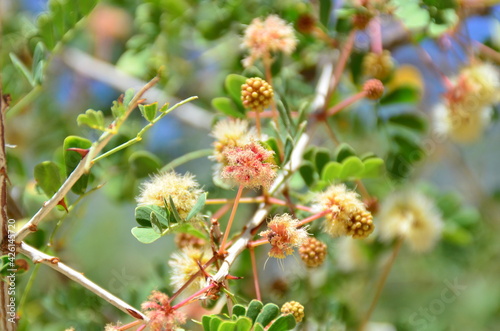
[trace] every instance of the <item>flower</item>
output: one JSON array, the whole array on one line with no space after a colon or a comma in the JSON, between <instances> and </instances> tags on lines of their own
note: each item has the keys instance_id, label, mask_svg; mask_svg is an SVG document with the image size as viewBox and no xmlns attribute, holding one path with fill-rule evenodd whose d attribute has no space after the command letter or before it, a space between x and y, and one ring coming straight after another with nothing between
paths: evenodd
<instances>
[{"instance_id":1,"label":"flower","mask_svg":"<svg viewBox=\"0 0 500 331\"><path fill-rule=\"evenodd\" d=\"M169 302L169 297L164 293L157 291L152 291L151 295L148 297L148 301L142 303L141 308L150 319L148 324L152 331L169 330L174 330L175 327L186 322L186 317L182 312L172 309Z\"/></svg>"},{"instance_id":2,"label":"flower","mask_svg":"<svg viewBox=\"0 0 500 331\"><path fill-rule=\"evenodd\" d=\"M175 290L179 289L196 273L200 270L200 265L202 266L207 263L212 256L211 250L204 248L184 247L179 251L172 254L168 263L171 268L171 278L170 276L171 283ZM190 285L188 288L194 292L195 291L204 287L205 285L205 278L203 274L200 274ZM208 266L204 271L212 272L214 267Z\"/></svg>"},{"instance_id":3,"label":"flower","mask_svg":"<svg viewBox=\"0 0 500 331\"><path fill-rule=\"evenodd\" d=\"M139 206L148 205L153 205L164 206L166 201L167 206L171 209L170 202L170 196L181 217L186 218L188 214L194 206L198 198L203 192L194 178L194 176L188 173L181 175L172 171L159 174L153 177L148 181L142 185L141 192L137 199Z\"/></svg>"},{"instance_id":4,"label":"flower","mask_svg":"<svg viewBox=\"0 0 500 331\"><path fill-rule=\"evenodd\" d=\"M395 192L385 200L379 215L380 222L379 231L380 238L384 241L390 241L398 237L405 239L409 244L411 249L417 252L423 252L430 251L435 245L441 236L443 226L443 222L439 213L433 202L421 193L416 191Z\"/></svg>"},{"instance_id":5,"label":"flower","mask_svg":"<svg viewBox=\"0 0 500 331\"><path fill-rule=\"evenodd\" d=\"M281 215L277 215L268 223L268 230L262 231L259 235L267 239L270 243L272 247L268 254L269 256L282 259L289 255L293 254L293 247L299 247L307 239L308 235L305 228L297 228L300 222L287 213Z\"/></svg>"},{"instance_id":6,"label":"flower","mask_svg":"<svg viewBox=\"0 0 500 331\"><path fill-rule=\"evenodd\" d=\"M450 137L454 141L463 143L477 140L481 135L485 128L489 123L491 116L491 106L499 100L500 80L499 74L495 67L489 64L477 64L462 69L457 77L451 80L451 85L443 96L443 101L435 107L434 112L435 128L437 132L442 133Z\"/></svg>"},{"instance_id":7,"label":"flower","mask_svg":"<svg viewBox=\"0 0 500 331\"><path fill-rule=\"evenodd\" d=\"M364 268L368 264L368 260L363 251L362 245L359 244L363 242L361 241L355 240L349 237L342 237L337 241L335 246L336 260L336 267L340 270L344 272L350 272Z\"/></svg>"},{"instance_id":8,"label":"flower","mask_svg":"<svg viewBox=\"0 0 500 331\"><path fill-rule=\"evenodd\" d=\"M313 268L321 266L323 264L327 254L327 246L324 242L320 241L313 237L308 237L302 244L299 249L299 253L302 260L308 268Z\"/></svg>"},{"instance_id":9,"label":"flower","mask_svg":"<svg viewBox=\"0 0 500 331\"><path fill-rule=\"evenodd\" d=\"M319 194L316 198L317 202L315 209L331 211L325 217L326 219L324 228L327 233L334 237L348 235L354 238L365 238L374 230L374 226L371 213L367 211L365 205L358 199L358 195L354 192L348 190L344 184L330 186L325 192Z\"/></svg>"},{"instance_id":10,"label":"flower","mask_svg":"<svg viewBox=\"0 0 500 331\"><path fill-rule=\"evenodd\" d=\"M270 15L264 20L257 18L253 19L251 23L245 30L242 46L250 51L249 56L243 60L243 65L247 67L251 66L255 60L257 60L269 55L272 52L282 52L286 54L291 54L295 49L297 42L292 26L288 24L276 15Z\"/></svg>"},{"instance_id":11,"label":"flower","mask_svg":"<svg viewBox=\"0 0 500 331\"><path fill-rule=\"evenodd\" d=\"M375 53L369 53L363 58L362 68L365 75L371 77L382 80L388 77L392 72L394 68L394 62L391 55L390 51L384 49L381 54Z\"/></svg>"},{"instance_id":12,"label":"flower","mask_svg":"<svg viewBox=\"0 0 500 331\"><path fill-rule=\"evenodd\" d=\"M227 163L223 154L224 149L230 147L241 147L256 139L256 134L254 128L250 128L247 121L239 119L225 119L217 122L212 132L212 136L215 137L214 148L215 149L213 157L216 161L224 164Z\"/></svg>"},{"instance_id":13,"label":"flower","mask_svg":"<svg viewBox=\"0 0 500 331\"><path fill-rule=\"evenodd\" d=\"M301 322L303 319L305 315L304 310L304 306L299 303L300 302L294 301L289 301L282 305L281 312L284 314L292 314L294 317L297 323Z\"/></svg>"},{"instance_id":14,"label":"flower","mask_svg":"<svg viewBox=\"0 0 500 331\"><path fill-rule=\"evenodd\" d=\"M239 185L250 188L256 188L260 186L268 188L271 184L276 175L276 170L277 166L273 163L273 156L274 152L266 149L257 143L253 142L241 147L224 148L223 155L228 162L221 173L221 177Z\"/></svg>"},{"instance_id":15,"label":"flower","mask_svg":"<svg viewBox=\"0 0 500 331\"><path fill-rule=\"evenodd\" d=\"M366 93L366 98L374 100L381 98L384 92L384 86L382 82L380 80L376 79L368 79L364 84L363 89Z\"/></svg>"},{"instance_id":16,"label":"flower","mask_svg":"<svg viewBox=\"0 0 500 331\"><path fill-rule=\"evenodd\" d=\"M266 81L258 77L248 78L245 82L241 87L241 99L244 107L251 109L255 111L261 111L268 106L271 102L273 98L274 94L273 90L270 84Z\"/></svg>"}]
</instances>

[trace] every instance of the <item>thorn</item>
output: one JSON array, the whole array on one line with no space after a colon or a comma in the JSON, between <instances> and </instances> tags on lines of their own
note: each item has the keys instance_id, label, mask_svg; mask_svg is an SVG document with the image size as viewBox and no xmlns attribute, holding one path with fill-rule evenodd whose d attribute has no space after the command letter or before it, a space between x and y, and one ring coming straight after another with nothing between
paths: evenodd
<instances>
[{"instance_id":1,"label":"thorn","mask_svg":"<svg viewBox=\"0 0 500 331\"><path fill-rule=\"evenodd\" d=\"M232 280L242 279L245 277L241 277L233 276L229 274L225 276L225 279Z\"/></svg>"},{"instance_id":2,"label":"thorn","mask_svg":"<svg viewBox=\"0 0 500 331\"><path fill-rule=\"evenodd\" d=\"M61 261L60 260L58 257L54 257L49 260L51 264L57 264Z\"/></svg>"},{"instance_id":3,"label":"thorn","mask_svg":"<svg viewBox=\"0 0 500 331\"><path fill-rule=\"evenodd\" d=\"M31 232L35 232L39 229L37 229L37 225L33 224L30 224L28 228Z\"/></svg>"},{"instance_id":4,"label":"thorn","mask_svg":"<svg viewBox=\"0 0 500 331\"><path fill-rule=\"evenodd\" d=\"M141 320L143 320L143 317L136 311L129 308L126 308L126 310L129 314L130 315L135 318Z\"/></svg>"},{"instance_id":5,"label":"thorn","mask_svg":"<svg viewBox=\"0 0 500 331\"><path fill-rule=\"evenodd\" d=\"M74 148L69 148L66 150L70 151L74 151L80 154L82 158L82 159L88 154L89 150L90 149Z\"/></svg>"},{"instance_id":6,"label":"thorn","mask_svg":"<svg viewBox=\"0 0 500 331\"><path fill-rule=\"evenodd\" d=\"M69 212L69 211L66 203L64 198L60 201L59 201L57 205L59 205L63 207L68 214Z\"/></svg>"}]
</instances>

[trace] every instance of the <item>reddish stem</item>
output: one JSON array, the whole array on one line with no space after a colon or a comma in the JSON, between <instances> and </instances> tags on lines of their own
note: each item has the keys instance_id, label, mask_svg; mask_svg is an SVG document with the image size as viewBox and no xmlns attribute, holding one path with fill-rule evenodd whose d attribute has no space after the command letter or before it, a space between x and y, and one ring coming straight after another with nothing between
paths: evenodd
<instances>
[{"instance_id":1,"label":"reddish stem","mask_svg":"<svg viewBox=\"0 0 500 331\"><path fill-rule=\"evenodd\" d=\"M296 226L298 227L302 226L313 221L322 217L330 213L332 211L326 210L325 210L306 218L299 222L300 223Z\"/></svg>"},{"instance_id":2,"label":"reddish stem","mask_svg":"<svg viewBox=\"0 0 500 331\"><path fill-rule=\"evenodd\" d=\"M252 266L254 279L254 285L256 293L256 296L257 300L262 301L261 298L260 288L259 283L258 273L256 263L254 248L253 247L249 247L249 251L250 253Z\"/></svg>"},{"instance_id":3,"label":"reddish stem","mask_svg":"<svg viewBox=\"0 0 500 331\"><path fill-rule=\"evenodd\" d=\"M272 197L268 197L268 202L274 204L284 206L288 206L287 202L283 200L276 198ZM312 209L312 208L306 206L300 205L294 205L295 208L301 210L309 212L313 212Z\"/></svg>"},{"instance_id":4,"label":"reddish stem","mask_svg":"<svg viewBox=\"0 0 500 331\"><path fill-rule=\"evenodd\" d=\"M247 247L252 248L263 245L269 243L269 240L267 239L260 239L258 240L252 241L247 244Z\"/></svg>"},{"instance_id":5,"label":"reddish stem","mask_svg":"<svg viewBox=\"0 0 500 331\"><path fill-rule=\"evenodd\" d=\"M212 288L216 286L213 283L201 289L190 296L176 305L172 307L170 307L174 310L176 310L192 302L195 298L211 289Z\"/></svg>"},{"instance_id":6,"label":"reddish stem","mask_svg":"<svg viewBox=\"0 0 500 331\"><path fill-rule=\"evenodd\" d=\"M331 108L327 111L327 116L332 116L339 112L345 108L362 99L366 97L366 91L361 91L356 94L351 96L337 104Z\"/></svg>"},{"instance_id":7,"label":"reddish stem","mask_svg":"<svg viewBox=\"0 0 500 331\"><path fill-rule=\"evenodd\" d=\"M234 202L229 221L225 231L224 232L224 236L220 246L219 253L219 254L223 254L223 253L225 249L225 245L233 222L236 211L238 206L239 200L241 197L243 189L243 185L240 185L235 199Z\"/></svg>"},{"instance_id":8,"label":"reddish stem","mask_svg":"<svg viewBox=\"0 0 500 331\"><path fill-rule=\"evenodd\" d=\"M217 220L221 218L231 207L231 203L227 203L218 210L214 214L212 217L213 220Z\"/></svg>"},{"instance_id":9,"label":"reddish stem","mask_svg":"<svg viewBox=\"0 0 500 331\"><path fill-rule=\"evenodd\" d=\"M258 110L254 110L255 115L256 119L257 136L259 140L261 137L261 128L260 111Z\"/></svg>"},{"instance_id":10,"label":"reddish stem","mask_svg":"<svg viewBox=\"0 0 500 331\"><path fill-rule=\"evenodd\" d=\"M121 326L116 330L122 331L127 330L140 324L145 322L142 320L137 320L130 323ZM147 325L143 325L144 328Z\"/></svg>"},{"instance_id":11,"label":"reddish stem","mask_svg":"<svg viewBox=\"0 0 500 331\"><path fill-rule=\"evenodd\" d=\"M264 202L264 197L262 196L256 196L258 197L254 197L240 198L240 203L260 203ZM230 207L230 203L234 203L234 199L207 199L205 204L228 204Z\"/></svg>"},{"instance_id":12,"label":"reddish stem","mask_svg":"<svg viewBox=\"0 0 500 331\"><path fill-rule=\"evenodd\" d=\"M383 50L382 36L380 18L375 18L370 21L369 30L371 42L371 48L372 52L378 54L382 54Z\"/></svg>"},{"instance_id":13,"label":"reddish stem","mask_svg":"<svg viewBox=\"0 0 500 331\"><path fill-rule=\"evenodd\" d=\"M325 103L325 110L328 105L330 98L333 92L336 88L338 84L343 71L344 71L347 61L354 45L355 38L357 29L353 29L350 33L343 47L336 66L334 72L332 79L333 81L329 90Z\"/></svg>"},{"instance_id":14,"label":"reddish stem","mask_svg":"<svg viewBox=\"0 0 500 331\"><path fill-rule=\"evenodd\" d=\"M273 115L272 111L264 111L257 115L261 118L273 118L274 115ZM258 112L256 111L249 111L246 115L250 118L255 118L257 117L256 113ZM299 116L299 112L295 111L292 111L291 114L292 117L297 117Z\"/></svg>"}]
</instances>

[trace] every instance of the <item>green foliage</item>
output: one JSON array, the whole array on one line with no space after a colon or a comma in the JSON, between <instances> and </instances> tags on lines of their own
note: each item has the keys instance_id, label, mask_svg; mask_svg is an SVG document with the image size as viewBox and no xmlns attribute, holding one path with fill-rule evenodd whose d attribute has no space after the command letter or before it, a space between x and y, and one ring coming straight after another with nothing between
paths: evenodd
<instances>
[{"instance_id":1,"label":"green foliage","mask_svg":"<svg viewBox=\"0 0 500 331\"><path fill-rule=\"evenodd\" d=\"M69 176L78 165L82 159L82 155L75 151L69 150L71 148L79 149L84 150L88 150L92 146L92 142L90 140L76 136L69 136L64 140L63 149L66 172L66 175ZM85 193L88 183L91 174L85 174L80 177L80 179L73 185L72 190L73 192L80 195Z\"/></svg>"},{"instance_id":2,"label":"green foliage","mask_svg":"<svg viewBox=\"0 0 500 331\"><path fill-rule=\"evenodd\" d=\"M46 195L46 196L50 198L56 193L63 183L63 179L61 175L61 168L55 163L51 161L45 161L35 166L34 171L34 177L38 185Z\"/></svg>"},{"instance_id":3,"label":"green foliage","mask_svg":"<svg viewBox=\"0 0 500 331\"><path fill-rule=\"evenodd\" d=\"M151 122L155 119L158 108L158 102L154 102L154 103L148 105L144 105L140 104L139 107L140 111L142 115L147 121Z\"/></svg>"},{"instance_id":4,"label":"green foliage","mask_svg":"<svg viewBox=\"0 0 500 331\"><path fill-rule=\"evenodd\" d=\"M106 130L104 116L103 112L99 110L97 111L96 111L92 109L88 109L85 113L86 114L82 114L78 115L77 120L78 125L85 125L89 127L97 130L104 131Z\"/></svg>"},{"instance_id":5,"label":"green foliage","mask_svg":"<svg viewBox=\"0 0 500 331\"><path fill-rule=\"evenodd\" d=\"M40 15L37 22L39 37L48 49L52 50L60 43L64 41L69 32L75 28L78 23L90 13L99 0L50 0L48 3L48 12Z\"/></svg>"},{"instance_id":6,"label":"green foliage","mask_svg":"<svg viewBox=\"0 0 500 331\"><path fill-rule=\"evenodd\" d=\"M247 307L238 304L233 307L233 314L230 319L228 315L207 315L202 317L202 324L205 331L221 331L230 330L239 331L262 330L282 331L291 330L296 326L295 318L291 314L284 315L280 315L280 310L278 306L272 303L264 304L257 300L252 300Z\"/></svg>"}]
</instances>

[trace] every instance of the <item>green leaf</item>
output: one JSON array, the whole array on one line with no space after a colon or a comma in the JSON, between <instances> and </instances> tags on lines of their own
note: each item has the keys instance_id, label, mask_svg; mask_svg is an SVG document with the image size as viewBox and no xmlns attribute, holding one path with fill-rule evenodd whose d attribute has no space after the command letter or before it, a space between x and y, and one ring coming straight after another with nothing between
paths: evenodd
<instances>
[{"instance_id":1,"label":"green leaf","mask_svg":"<svg viewBox=\"0 0 500 331\"><path fill-rule=\"evenodd\" d=\"M315 169L312 163L308 161L303 161L300 167L299 168L299 172L304 181L308 187L312 186L315 181Z\"/></svg>"},{"instance_id":2,"label":"green leaf","mask_svg":"<svg viewBox=\"0 0 500 331\"><path fill-rule=\"evenodd\" d=\"M273 157L274 157L275 164L280 165L281 162L280 157L280 153L278 143L276 139L277 138L271 137L266 141L264 142L269 148L270 150L274 151Z\"/></svg>"},{"instance_id":3,"label":"green leaf","mask_svg":"<svg viewBox=\"0 0 500 331\"><path fill-rule=\"evenodd\" d=\"M240 316L236 322L236 326L235 331L250 331L252 327L252 322L250 318L242 316ZM233 315L234 313L234 307L233 309Z\"/></svg>"},{"instance_id":4,"label":"green leaf","mask_svg":"<svg viewBox=\"0 0 500 331\"><path fill-rule=\"evenodd\" d=\"M293 315L291 314L286 314L288 315L284 315L277 318L268 329L267 331L277 331L292 330L296 325L296 321Z\"/></svg>"},{"instance_id":5,"label":"green leaf","mask_svg":"<svg viewBox=\"0 0 500 331\"><path fill-rule=\"evenodd\" d=\"M220 331L234 331L236 328L236 322L232 321L223 321L219 326L217 330Z\"/></svg>"},{"instance_id":6,"label":"green leaf","mask_svg":"<svg viewBox=\"0 0 500 331\"><path fill-rule=\"evenodd\" d=\"M356 156L355 150L348 144L346 143L341 143L336 149L335 153L336 157L335 156L336 161L340 163L344 161L347 158L351 156Z\"/></svg>"},{"instance_id":7,"label":"green leaf","mask_svg":"<svg viewBox=\"0 0 500 331\"><path fill-rule=\"evenodd\" d=\"M241 86L246 83L247 77L235 74L230 74L226 77L225 82L225 87L227 91L233 100L233 101L238 102L241 100Z\"/></svg>"},{"instance_id":8,"label":"green leaf","mask_svg":"<svg viewBox=\"0 0 500 331\"><path fill-rule=\"evenodd\" d=\"M161 165L161 160L155 155L145 150L135 151L129 158L129 162L130 166L132 172L136 178L142 178L152 174L156 172L160 169Z\"/></svg>"},{"instance_id":9,"label":"green leaf","mask_svg":"<svg viewBox=\"0 0 500 331\"><path fill-rule=\"evenodd\" d=\"M165 227L160 221L154 212L153 211L150 215L151 226L153 230L157 233L161 235L162 234Z\"/></svg>"},{"instance_id":10,"label":"green leaf","mask_svg":"<svg viewBox=\"0 0 500 331\"><path fill-rule=\"evenodd\" d=\"M199 230L195 227L194 227L192 223L185 223L178 225L174 228L176 232L180 232L190 234L199 238L207 240L208 238L207 234Z\"/></svg>"},{"instance_id":11,"label":"green leaf","mask_svg":"<svg viewBox=\"0 0 500 331\"><path fill-rule=\"evenodd\" d=\"M111 109L112 114L114 118L121 118L126 112L126 107L123 102L122 100L114 100Z\"/></svg>"},{"instance_id":12,"label":"green leaf","mask_svg":"<svg viewBox=\"0 0 500 331\"><path fill-rule=\"evenodd\" d=\"M277 305L272 303L268 303L263 307L261 312L257 317L256 321L254 322L262 324L264 326L266 326L280 314L280 310L278 306Z\"/></svg>"},{"instance_id":13,"label":"green leaf","mask_svg":"<svg viewBox=\"0 0 500 331\"><path fill-rule=\"evenodd\" d=\"M289 162L288 161L292 153L294 145L293 140L291 137L292 136L287 136L285 143L284 152L284 158L283 163Z\"/></svg>"},{"instance_id":14,"label":"green leaf","mask_svg":"<svg viewBox=\"0 0 500 331\"><path fill-rule=\"evenodd\" d=\"M158 109L158 102L154 102L154 103L146 105L139 104L138 106L142 115L147 121L151 122L155 119L156 113Z\"/></svg>"},{"instance_id":15,"label":"green leaf","mask_svg":"<svg viewBox=\"0 0 500 331\"><path fill-rule=\"evenodd\" d=\"M419 101L420 97L420 93L417 88L407 86L403 86L388 93L380 99L380 104L385 105L399 103L415 103Z\"/></svg>"},{"instance_id":16,"label":"green leaf","mask_svg":"<svg viewBox=\"0 0 500 331\"><path fill-rule=\"evenodd\" d=\"M277 103L277 108L279 112L280 116L280 118L283 122L285 127L286 128L292 132L294 132L295 126L295 124L292 118L289 107L288 108L282 100L278 100Z\"/></svg>"},{"instance_id":17,"label":"green leaf","mask_svg":"<svg viewBox=\"0 0 500 331\"><path fill-rule=\"evenodd\" d=\"M320 0L320 6L319 10L320 16L320 22L326 27L328 27L332 6L332 1L330 0Z\"/></svg>"},{"instance_id":18,"label":"green leaf","mask_svg":"<svg viewBox=\"0 0 500 331\"><path fill-rule=\"evenodd\" d=\"M209 329L212 331L218 331L218 329L220 325L223 321L222 320L219 316L216 316L214 315L211 320L210 322Z\"/></svg>"},{"instance_id":19,"label":"green leaf","mask_svg":"<svg viewBox=\"0 0 500 331\"><path fill-rule=\"evenodd\" d=\"M177 223L182 223L183 221L183 220L180 216L173 200L171 196L169 196L169 202L168 206L171 208L169 208Z\"/></svg>"},{"instance_id":20,"label":"green leaf","mask_svg":"<svg viewBox=\"0 0 500 331\"><path fill-rule=\"evenodd\" d=\"M138 206L135 210L135 218L138 224L142 226L151 227L151 214L155 214L156 218L164 225L168 228L170 225L168 212L163 207L155 205L147 205L143 206Z\"/></svg>"},{"instance_id":21,"label":"green leaf","mask_svg":"<svg viewBox=\"0 0 500 331\"><path fill-rule=\"evenodd\" d=\"M324 167L330 160L330 155L329 151L325 148L318 148L316 153L315 156L315 163L316 169L318 173L322 173L322 171Z\"/></svg>"},{"instance_id":22,"label":"green leaf","mask_svg":"<svg viewBox=\"0 0 500 331\"><path fill-rule=\"evenodd\" d=\"M135 90L132 88L130 88L125 91L123 99L123 104L125 108L129 107L130 103L134 97L135 95Z\"/></svg>"},{"instance_id":23,"label":"green leaf","mask_svg":"<svg viewBox=\"0 0 500 331\"><path fill-rule=\"evenodd\" d=\"M88 109L85 113L86 114L82 114L78 115L77 119L77 123L80 127L82 125L86 125L91 128L103 131L107 130L105 128L104 116L101 110L97 111L96 111L92 109Z\"/></svg>"},{"instance_id":24,"label":"green leaf","mask_svg":"<svg viewBox=\"0 0 500 331\"><path fill-rule=\"evenodd\" d=\"M321 175L321 179L325 181L330 182L334 181L340 178L340 174L342 170L342 164L332 161L325 165L325 167L324 167Z\"/></svg>"},{"instance_id":25,"label":"green leaf","mask_svg":"<svg viewBox=\"0 0 500 331\"><path fill-rule=\"evenodd\" d=\"M212 316L208 315L206 315L202 317L202 321L203 329L205 331L211 331L210 327L210 323L212 319Z\"/></svg>"},{"instance_id":26,"label":"green leaf","mask_svg":"<svg viewBox=\"0 0 500 331\"><path fill-rule=\"evenodd\" d=\"M58 190L61 186L63 182L61 175L61 170L59 166L55 163L51 161L45 161L35 166L34 171L34 177L38 185L49 198L53 196Z\"/></svg>"},{"instance_id":27,"label":"green leaf","mask_svg":"<svg viewBox=\"0 0 500 331\"><path fill-rule=\"evenodd\" d=\"M190 220L202 210L205 205L206 201L207 193L202 193L198 198L195 204L188 214L186 218L186 222Z\"/></svg>"},{"instance_id":28,"label":"green leaf","mask_svg":"<svg viewBox=\"0 0 500 331\"><path fill-rule=\"evenodd\" d=\"M360 178L373 178L378 177L383 173L384 167L384 160L380 158L370 158L364 161L363 160L364 169L362 173L360 174Z\"/></svg>"},{"instance_id":29,"label":"green leaf","mask_svg":"<svg viewBox=\"0 0 500 331\"><path fill-rule=\"evenodd\" d=\"M151 243L155 241L161 237L162 236L153 229L154 228L148 227L133 227L131 231L133 235L136 239L142 243L147 244Z\"/></svg>"},{"instance_id":30,"label":"green leaf","mask_svg":"<svg viewBox=\"0 0 500 331\"><path fill-rule=\"evenodd\" d=\"M256 322L257 317L260 313L263 307L263 303L257 300L252 300L249 304L247 309L246 316L250 318L252 320L252 324Z\"/></svg>"},{"instance_id":31,"label":"green leaf","mask_svg":"<svg viewBox=\"0 0 500 331\"><path fill-rule=\"evenodd\" d=\"M359 177L359 175L363 172L364 168L363 162L357 157L356 156L352 156L345 159L342 163L342 169L339 175L341 179L345 179L353 177Z\"/></svg>"},{"instance_id":32,"label":"green leaf","mask_svg":"<svg viewBox=\"0 0 500 331\"><path fill-rule=\"evenodd\" d=\"M253 328L253 331L263 331L265 330L263 326L259 323L260 324L255 324Z\"/></svg>"},{"instance_id":33,"label":"green leaf","mask_svg":"<svg viewBox=\"0 0 500 331\"><path fill-rule=\"evenodd\" d=\"M42 42L38 42L35 48L32 65L32 71L34 76L34 80L37 85L41 84L43 80L43 73L46 61L45 62L46 55L46 51L44 46Z\"/></svg>"},{"instance_id":34,"label":"green leaf","mask_svg":"<svg viewBox=\"0 0 500 331\"><path fill-rule=\"evenodd\" d=\"M36 83L34 78L31 72L17 56L17 55L13 53L9 53L10 58L14 66L28 81L32 87L36 87Z\"/></svg>"},{"instance_id":35,"label":"green leaf","mask_svg":"<svg viewBox=\"0 0 500 331\"><path fill-rule=\"evenodd\" d=\"M245 316L246 312L246 308L242 305L241 304L237 304L233 306L233 310L232 312L234 316Z\"/></svg>"},{"instance_id":36,"label":"green leaf","mask_svg":"<svg viewBox=\"0 0 500 331\"><path fill-rule=\"evenodd\" d=\"M215 109L228 116L236 118L245 118L245 114L240 111L234 102L230 99L226 97L217 97L212 100L212 105Z\"/></svg>"},{"instance_id":37,"label":"green leaf","mask_svg":"<svg viewBox=\"0 0 500 331\"><path fill-rule=\"evenodd\" d=\"M66 171L66 175L68 176L71 174L81 161L82 157L78 152L67 150L70 148L88 149L92 146L92 142L89 140L81 137L75 136L69 136L65 138L63 145L63 153ZM83 174L78 180L71 189L74 193L79 195L84 194L87 188L90 175L88 174Z\"/></svg>"},{"instance_id":38,"label":"green leaf","mask_svg":"<svg viewBox=\"0 0 500 331\"><path fill-rule=\"evenodd\" d=\"M389 118L389 123L405 127L412 130L420 133L424 133L427 128L427 123L426 119L414 113L404 113L393 116Z\"/></svg>"}]
</instances>

